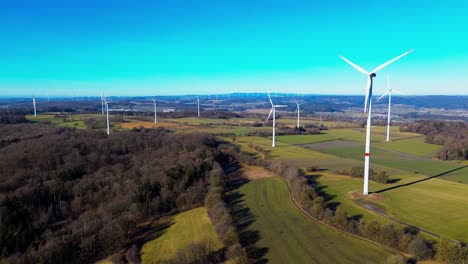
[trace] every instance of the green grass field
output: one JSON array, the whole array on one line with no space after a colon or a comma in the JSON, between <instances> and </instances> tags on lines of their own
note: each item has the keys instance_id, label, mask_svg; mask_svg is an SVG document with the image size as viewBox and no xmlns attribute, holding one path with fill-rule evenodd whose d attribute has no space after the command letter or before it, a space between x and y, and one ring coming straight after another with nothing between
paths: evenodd
<instances>
[{"instance_id":1,"label":"green grass field","mask_svg":"<svg viewBox=\"0 0 468 264\"><path fill-rule=\"evenodd\" d=\"M65 122L63 118L59 117L55 117L55 115L50 114L47 114L43 115L37 115L39 116L28 115L27 114L26 119L33 122L49 122L52 124L67 127L74 127L82 129L85 129L86 127L84 123L85 122L80 119L80 116L75 116L73 120L69 120L69 117Z\"/></svg>"},{"instance_id":2,"label":"green grass field","mask_svg":"<svg viewBox=\"0 0 468 264\"><path fill-rule=\"evenodd\" d=\"M222 248L222 244L217 237L213 226L208 216L205 208L197 208L179 214L174 217L165 218L157 222L156 225L170 223L170 226L165 230L164 230L162 235L144 244L141 250L141 255L142 263L146 264L155 263L160 260L169 259L174 256L178 249L184 250L190 244L207 240L212 242L215 250Z\"/></svg>"},{"instance_id":3,"label":"green grass field","mask_svg":"<svg viewBox=\"0 0 468 264\"><path fill-rule=\"evenodd\" d=\"M270 263L382 263L391 254L382 248L369 243L337 232L323 225L316 223L302 215L292 202L286 183L277 178L268 178L251 181L240 187L239 191L243 197L243 205L248 208L254 216L254 221L246 230L252 232L259 232L259 241L254 245L259 248L267 248L265 257Z\"/></svg>"},{"instance_id":4,"label":"green grass field","mask_svg":"<svg viewBox=\"0 0 468 264\"><path fill-rule=\"evenodd\" d=\"M390 151L378 148L372 148L371 144L371 163L408 172L423 174L427 176L433 176L453 170L461 166L453 163L415 156L411 154L402 153ZM344 158L359 160L363 160L363 151L364 147L360 143L349 141L331 141L310 145L310 148L329 154Z\"/></svg>"},{"instance_id":5,"label":"green grass field","mask_svg":"<svg viewBox=\"0 0 468 264\"><path fill-rule=\"evenodd\" d=\"M383 195L384 199L372 201L385 208L385 213L402 221L450 238L464 241L468 240L468 220L468 210L466 210L468 203L468 186L466 185L434 178L428 180L397 188L379 193ZM328 193L337 196L331 201L338 202L344 206L350 214L363 214L365 219L373 219L385 221L382 217L366 210L357 204L349 197L349 193L354 191L361 192L363 183L362 179L358 179L345 176L338 176L325 173L317 180L323 185L327 187L323 190ZM410 175L402 175L401 180L393 184L381 184L373 182L370 183L370 192L377 192L388 188L403 185L425 178L414 174Z\"/></svg>"}]
</instances>

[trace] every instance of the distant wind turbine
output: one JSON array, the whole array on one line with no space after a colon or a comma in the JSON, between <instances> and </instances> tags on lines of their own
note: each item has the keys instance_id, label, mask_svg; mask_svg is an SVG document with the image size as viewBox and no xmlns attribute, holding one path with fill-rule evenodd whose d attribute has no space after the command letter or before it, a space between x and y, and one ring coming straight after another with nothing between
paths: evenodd
<instances>
[{"instance_id":1,"label":"distant wind turbine","mask_svg":"<svg viewBox=\"0 0 468 264\"><path fill-rule=\"evenodd\" d=\"M198 117L200 117L200 103L198 95L197 97L197 107Z\"/></svg>"},{"instance_id":2,"label":"distant wind turbine","mask_svg":"<svg viewBox=\"0 0 468 264\"><path fill-rule=\"evenodd\" d=\"M36 101L35 96L32 96L32 100L34 112L34 116L37 116L36 105Z\"/></svg>"},{"instance_id":3,"label":"distant wind turbine","mask_svg":"<svg viewBox=\"0 0 468 264\"><path fill-rule=\"evenodd\" d=\"M364 105L364 118L367 114L366 140L365 149L365 158L364 179L364 183L363 194L368 196L368 190L370 153L370 141L371 119L372 94L373 82L373 78L376 77L376 72L377 72L390 64L395 61L408 54L414 50L410 50L383 64L374 69L372 72L368 72L359 66L353 63L347 59L342 56L339 57L349 64L354 68L360 72L368 76L366 89L366 93Z\"/></svg>"},{"instance_id":4,"label":"distant wind turbine","mask_svg":"<svg viewBox=\"0 0 468 264\"><path fill-rule=\"evenodd\" d=\"M300 105L296 100L295 102L297 106L297 127L299 130L300 126L300 107L301 103Z\"/></svg>"},{"instance_id":5,"label":"distant wind turbine","mask_svg":"<svg viewBox=\"0 0 468 264\"><path fill-rule=\"evenodd\" d=\"M106 99L104 99L105 106L107 114L107 135L110 135L110 129L109 114L109 102L111 101L106 101Z\"/></svg>"},{"instance_id":6,"label":"distant wind turbine","mask_svg":"<svg viewBox=\"0 0 468 264\"><path fill-rule=\"evenodd\" d=\"M376 102L380 101L384 96L388 94L388 99L389 97L388 104L388 110L387 129L387 136L386 141L389 142L390 140L390 135L391 117L391 100L392 92L394 92L405 95L401 92L397 90L392 89L390 85L390 82L388 74L387 76L387 90L381 97L376 100Z\"/></svg>"},{"instance_id":7,"label":"distant wind turbine","mask_svg":"<svg viewBox=\"0 0 468 264\"><path fill-rule=\"evenodd\" d=\"M156 99L152 98L152 99L154 106L154 123L157 123L157 106Z\"/></svg>"},{"instance_id":8,"label":"distant wind turbine","mask_svg":"<svg viewBox=\"0 0 468 264\"><path fill-rule=\"evenodd\" d=\"M276 108L284 108L288 106L286 105L274 105L272 101L269 92L268 94L269 100L272 106L272 107L266 121L268 121L271 115L273 114L272 134L272 147L275 147L275 138L276 116Z\"/></svg>"}]
</instances>

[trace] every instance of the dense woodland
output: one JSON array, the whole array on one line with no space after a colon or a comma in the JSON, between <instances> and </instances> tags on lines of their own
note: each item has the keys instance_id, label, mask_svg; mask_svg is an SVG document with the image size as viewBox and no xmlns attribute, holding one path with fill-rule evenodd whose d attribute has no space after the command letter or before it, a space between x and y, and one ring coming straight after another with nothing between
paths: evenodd
<instances>
[{"instance_id":1,"label":"dense woodland","mask_svg":"<svg viewBox=\"0 0 468 264\"><path fill-rule=\"evenodd\" d=\"M203 205L210 183L213 168L220 168L218 161L223 163L226 158L218 148L221 143L215 137L204 134L176 135L164 129L137 129L115 133L108 137L101 132L72 129L39 124L0 125L0 257L11 263L85 263L102 258L123 247L141 222Z\"/></svg>"},{"instance_id":2,"label":"dense woodland","mask_svg":"<svg viewBox=\"0 0 468 264\"><path fill-rule=\"evenodd\" d=\"M444 160L468 160L468 127L467 123L463 122L433 121L427 120L422 120L420 121L400 126L400 130L403 132L409 132L418 133L426 135L425 140L428 143L435 144L444 146L434 155L438 158Z\"/></svg>"}]
</instances>

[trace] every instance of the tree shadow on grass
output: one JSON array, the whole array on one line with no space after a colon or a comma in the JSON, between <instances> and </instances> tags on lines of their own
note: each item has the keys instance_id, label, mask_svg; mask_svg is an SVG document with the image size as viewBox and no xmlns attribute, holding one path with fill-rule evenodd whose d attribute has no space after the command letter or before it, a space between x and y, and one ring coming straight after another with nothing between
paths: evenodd
<instances>
[{"instance_id":1,"label":"tree shadow on grass","mask_svg":"<svg viewBox=\"0 0 468 264\"><path fill-rule=\"evenodd\" d=\"M130 236L129 240L126 244L125 251L129 251L132 250L132 247L136 247L136 252L138 252L137 257L141 262L141 250L144 244L148 242L156 239L162 236L167 230L171 226L175 223L173 217L166 217L155 221L151 221L140 225L138 230Z\"/></svg>"},{"instance_id":2,"label":"tree shadow on grass","mask_svg":"<svg viewBox=\"0 0 468 264\"><path fill-rule=\"evenodd\" d=\"M326 207L332 209L332 210L336 210L339 205L341 204L340 202L332 201L333 199L337 197L337 195L327 193L325 189L329 186L325 185L321 185L318 181L318 179L322 176L319 174L311 174L307 175L303 175L307 180L309 185L316 191L319 196L323 197L325 202L326 202Z\"/></svg>"},{"instance_id":3,"label":"tree shadow on grass","mask_svg":"<svg viewBox=\"0 0 468 264\"><path fill-rule=\"evenodd\" d=\"M381 193L392 190L397 189L403 187L409 186L422 182L427 181L431 179L443 176L448 174L465 168L468 167L468 165L465 165L439 174L429 177L411 182L404 184L402 184L395 186L379 190L374 193Z\"/></svg>"},{"instance_id":4,"label":"tree shadow on grass","mask_svg":"<svg viewBox=\"0 0 468 264\"><path fill-rule=\"evenodd\" d=\"M268 261L265 256L269 250L265 247L261 248L256 246L256 244L261 238L260 231L248 229L255 222L255 218L248 207L247 208L244 202L244 194L240 193L239 188L250 181L243 176L241 171L238 170L229 174L229 179L230 178L225 196L225 201L231 211L231 214L238 230L239 238L241 244L246 250L248 256L253 262L258 264L267 263Z\"/></svg>"}]
</instances>

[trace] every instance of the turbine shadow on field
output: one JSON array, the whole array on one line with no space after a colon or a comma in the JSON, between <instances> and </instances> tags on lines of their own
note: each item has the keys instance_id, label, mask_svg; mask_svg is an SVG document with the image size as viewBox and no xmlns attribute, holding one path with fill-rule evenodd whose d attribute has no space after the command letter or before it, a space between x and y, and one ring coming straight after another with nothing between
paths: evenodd
<instances>
[{"instance_id":1,"label":"turbine shadow on field","mask_svg":"<svg viewBox=\"0 0 468 264\"><path fill-rule=\"evenodd\" d=\"M260 248L255 245L261 238L261 233L257 230L247 229L255 222L255 218L250 210L245 204L243 198L244 194L240 193L238 189L250 180L243 176L241 170L239 170L240 166L238 166L236 171L232 171L229 175L229 181L225 197L225 201L231 211L231 214L238 230L240 243L246 249L248 257L258 264L267 263L268 261L265 257L268 251L267 247Z\"/></svg>"},{"instance_id":2,"label":"turbine shadow on field","mask_svg":"<svg viewBox=\"0 0 468 264\"><path fill-rule=\"evenodd\" d=\"M465 165L442 173L429 177L411 182L404 184L399 185L391 187L376 191L375 193L381 193L399 188L408 186L416 184L422 182L427 181L431 179L443 176L448 174L465 168L468 167L468 165Z\"/></svg>"}]
</instances>

